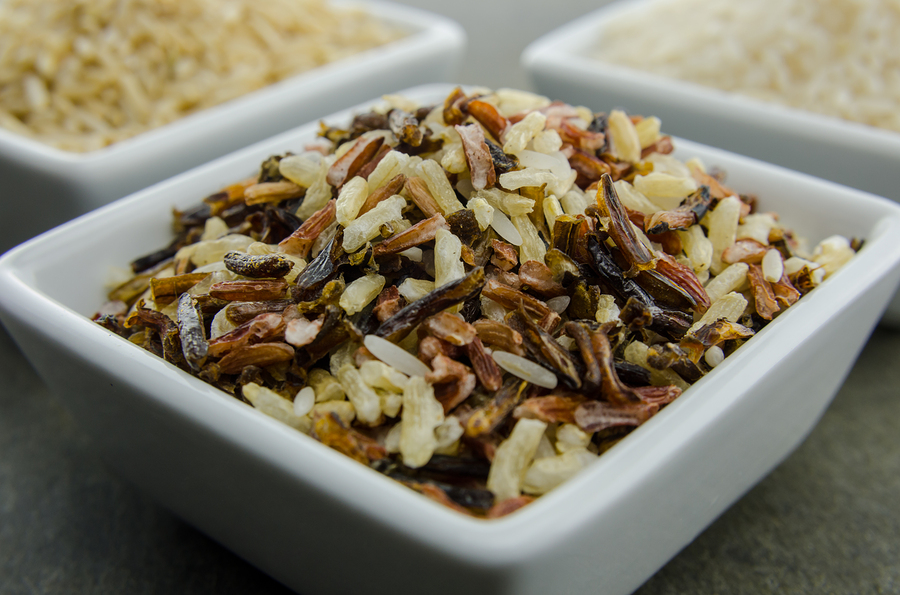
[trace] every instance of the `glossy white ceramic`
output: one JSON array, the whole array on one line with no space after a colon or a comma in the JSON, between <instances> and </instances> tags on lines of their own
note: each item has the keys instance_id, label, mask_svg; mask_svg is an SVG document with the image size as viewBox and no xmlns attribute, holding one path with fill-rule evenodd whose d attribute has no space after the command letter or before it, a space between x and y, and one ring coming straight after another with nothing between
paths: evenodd
<instances>
[{"instance_id":1,"label":"glossy white ceramic","mask_svg":"<svg viewBox=\"0 0 900 595\"><path fill-rule=\"evenodd\" d=\"M621 106L632 112L657 115L672 134L751 156L900 201L900 190L895 173L900 161L900 134L832 117L770 103L692 83L598 61L591 56L601 42L604 28L611 20L652 10L652 5L672 0L631 0L612 3L545 35L528 46L522 56L522 62L540 92L551 93L563 100L586 105Z\"/></svg>"},{"instance_id":2,"label":"glossy white ceramic","mask_svg":"<svg viewBox=\"0 0 900 595\"><path fill-rule=\"evenodd\" d=\"M664 132L759 159L867 191L900 202L900 187L897 172L900 167L900 134L801 110L777 105L687 82L598 61L592 57L602 38L604 28L611 20L638 14L665 0L631 0L612 3L547 34L529 45L523 53L521 60L538 91L571 103L587 106L598 111L621 107L630 112L661 117ZM896 296L889 307L884 321L900 327L900 296Z\"/></svg>"},{"instance_id":3,"label":"glossy white ceramic","mask_svg":"<svg viewBox=\"0 0 900 595\"><path fill-rule=\"evenodd\" d=\"M681 397L608 452L585 472L516 513L495 522L472 519L451 511L262 414L94 324L87 318L103 300L106 272L168 242L171 206L187 207L226 184L256 170L260 161L273 153L299 149L316 134L312 123L219 159L88 214L16 248L0 258L0 317L25 354L94 440L105 461L168 508L288 586L307 595L357 593L385 594L412 593L495 595L544 595L548 593L623 594L634 590L802 442L833 396L900 280L900 208L890 201L726 152L676 139L679 157L697 156L728 171L730 185L759 196L762 209L775 209L800 233L815 242L834 233L867 238L865 246L848 265L786 312ZM450 86L429 86L402 92L426 102L441 101ZM326 118L327 122L345 122L350 111Z\"/></svg>"},{"instance_id":4,"label":"glossy white ceramic","mask_svg":"<svg viewBox=\"0 0 900 595\"><path fill-rule=\"evenodd\" d=\"M413 85L454 80L467 41L461 26L440 15L380 0L355 0L339 4L357 6L408 32L408 36L387 45L357 54L296 76L100 150L84 153L62 151L1 129L0 130L0 252L58 224L149 185L270 136L380 94Z\"/></svg>"}]
</instances>

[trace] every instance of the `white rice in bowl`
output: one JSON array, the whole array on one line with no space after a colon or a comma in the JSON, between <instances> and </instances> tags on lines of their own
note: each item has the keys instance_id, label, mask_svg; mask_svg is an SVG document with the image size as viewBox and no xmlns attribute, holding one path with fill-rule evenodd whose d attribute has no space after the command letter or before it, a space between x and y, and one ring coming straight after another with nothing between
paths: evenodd
<instances>
[{"instance_id":1,"label":"white rice in bowl","mask_svg":"<svg viewBox=\"0 0 900 595\"><path fill-rule=\"evenodd\" d=\"M609 23L594 54L597 59L760 99L886 129L900 131L900 46L894 41L900 28L900 3L896 0L757 0L753 2L733 2L729 0L678 0L654 3L639 14L624 15Z\"/></svg>"}]
</instances>

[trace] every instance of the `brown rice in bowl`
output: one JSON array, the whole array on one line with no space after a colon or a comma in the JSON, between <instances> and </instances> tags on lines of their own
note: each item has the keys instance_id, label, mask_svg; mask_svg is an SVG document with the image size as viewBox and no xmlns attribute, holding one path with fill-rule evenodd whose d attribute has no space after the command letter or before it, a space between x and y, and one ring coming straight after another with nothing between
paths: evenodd
<instances>
[{"instance_id":1,"label":"brown rice in bowl","mask_svg":"<svg viewBox=\"0 0 900 595\"><path fill-rule=\"evenodd\" d=\"M403 32L360 10L333 5L323 0L278 0L271 2L192 0L92 0L35 2L12 0L0 3L0 127L67 151L83 152L95 150L237 97L297 74L403 37Z\"/></svg>"}]
</instances>

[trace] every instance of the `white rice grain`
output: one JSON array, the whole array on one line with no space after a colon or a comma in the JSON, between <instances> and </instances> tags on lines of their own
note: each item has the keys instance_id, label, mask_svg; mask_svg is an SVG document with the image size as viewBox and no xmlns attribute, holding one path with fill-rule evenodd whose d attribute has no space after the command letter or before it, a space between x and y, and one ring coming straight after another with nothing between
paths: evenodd
<instances>
[{"instance_id":1,"label":"white rice grain","mask_svg":"<svg viewBox=\"0 0 900 595\"><path fill-rule=\"evenodd\" d=\"M401 432L399 444L399 450L405 465L412 468L420 467L429 461L438 445L435 429L444 421L443 408L434 396L434 392L430 384L421 376L413 376L403 391L403 402L401 414Z\"/></svg>"},{"instance_id":2,"label":"white rice grain","mask_svg":"<svg viewBox=\"0 0 900 595\"><path fill-rule=\"evenodd\" d=\"M558 380L554 373L534 362L523 357L519 356L503 351L496 350L491 354L498 366L517 377L542 387L550 389L556 388Z\"/></svg>"},{"instance_id":3,"label":"white rice grain","mask_svg":"<svg viewBox=\"0 0 900 595\"><path fill-rule=\"evenodd\" d=\"M717 344L705 350L704 358L707 364L712 368L714 368L723 362L725 357L722 349Z\"/></svg>"},{"instance_id":4,"label":"white rice grain","mask_svg":"<svg viewBox=\"0 0 900 595\"><path fill-rule=\"evenodd\" d=\"M491 225L498 235L506 241L515 246L521 246L523 242L523 238L517 229L506 215L499 209L494 209L492 216L492 221Z\"/></svg>"},{"instance_id":5,"label":"white rice grain","mask_svg":"<svg viewBox=\"0 0 900 595\"><path fill-rule=\"evenodd\" d=\"M817 245L813 253L813 259L825 272L825 278L835 272L855 256L855 252L851 247L848 238L836 235L825 239Z\"/></svg>"},{"instance_id":6,"label":"white rice grain","mask_svg":"<svg viewBox=\"0 0 900 595\"><path fill-rule=\"evenodd\" d=\"M535 455L538 446L548 424L534 419L519 419L507 439L502 442L497 448L489 472L487 483L487 488L494 493L496 502L519 496L524 476Z\"/></svg>"},{"instance_id":7,"label":"white rice grain","mask_svg":"<svg viewBox=\"0 0 900 595\"><path fill-rule=\"evenodd\" d=\"M301 417L309 414L315 404L316 395L314 389L308 386L300 390L295 397L293 404L294 414Z\"/></svg>"},{"instance_id":8,"label":"white rice grain","mask_svg":"<svg viewBox=\"0 0 900 595\"><path fill-rule=\"evenodd\" d=\"M762 261L762 271L765 280L771 283L775 283L779 281L783 275L784 271L783 259L781 253L775 249L770 249L765 254Z\"/></svg>"},{"instance_id":9,"label":"white rice grain","mask_svg":"<svg viewBox=\"0 0 900 595\"><path fill-rule=\"evenodd\" d=\"M596 56L600 60L763 100L900 132L900 77L895 76L900 59L900 45L894 41L900 28L900 10L895 0L833 0L826 2L799 0L757 0L753 2L735 2L731 0L679 0L653 3L640 12L612 20L603 32Z\"/></svg>"},{"instance_id":10,"label":"white rice grain","mask_svg":"<svg viewBox=\"0 0 900 595\"><path fill-rule=\"evenodd\" d=\"M243 396L257 409L263 413L302 432L307 433L311 430L312 422L308 417L297 415L291 402L273 391L255 383L247 383L242 389Z\"/></svg>"},{"instance_id":11,"label":"white rice grain","mask_svg":"<svg viewBox=\"0 0 900 595\"><path fill-rule=\"evenodd\" d=\"M427 365L404 349L385 339L374 335L367 335L364 339L364 345L374 356L383 362L395 368L408 376L423 376L431 371Z\"/></svg>"}]
</instances>

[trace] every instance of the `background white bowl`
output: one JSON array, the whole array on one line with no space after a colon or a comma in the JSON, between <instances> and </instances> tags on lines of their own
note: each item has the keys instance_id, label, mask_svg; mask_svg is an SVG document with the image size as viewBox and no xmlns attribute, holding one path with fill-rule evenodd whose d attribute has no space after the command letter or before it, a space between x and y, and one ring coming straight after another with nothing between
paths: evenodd
<instances>
[{"instance_id":1,"label":"background white bowl","mask_svg":"<svg viewBox=\"0 0 900 595\"><path fill-rule=\"evenodd\" d=\"M212 159L376 95L412 85L454 80L465 48L465 33L454 21L426 11L378 0L356 0L335 4L358 7L409 33L406 37L308 71L96 151L80 153L59 150L0 128L0 253L34 235L81 214Z\"/></svg>"},{"instance_id":2,"label":"background white bowl","mask_svg":"<svg viewBox=\"0 0 900 595\"><path fill-rule=\"evenodd\" d=\"M762 208L776 209L795 230L814 242L834 233L867 238L865 246L848 265L772 323L684 395L602 457L591 468L529 506L499 521L481 521L459 515L285 426L99 327L86 319L104 299L103 283L108 266L119 266L168 242L171 208L191 205L229 182L256 171L260 161L271 154L300 148L314 136L318 124L310 124L233 153L72 221L0 257L0 318L37 370L71 410L111 466L183 518L289 586L305 593L470 593L474 594L627 593L636 588L800 443L831 400L900 279L900 207L881 198L676 138L679 157L697 156L728 171L731 186L759 195ZM428 103L442 100L450 86L427 86L401 92ZM328 117L326 122L346 122L351 111Z\"/></svg>"},{"instance_id":3,"label":"background white bowl","mask_svg":"<svg viewBox=\"0 0 900 595\"><path fill-rule=\"evenodd\" d=\"M606 25L614 19L639 14L666 0L620 0L590 13L543 36L529 45L520 58L539 92L550 93L565 101L588 105L622 106L635 113L653 114L661 118L666 129L673 134L753 157L900 201L896 171L900 163L900 133L750 98L745 96L600 61L594 58Z\"/></svg>"},{"instance_id":4,"label":"background white bowl","mask_svg":"<svg viewBox=\"0 0 900 595\"><path fill-rule=\"evenodd\" d=\"M900 134L894 132L762 101L688 82L601 62L594 57L606 25L616 18L641 13L662 0L631 0L616 2L592 12L539 38L527 47L520 58L537 90L568 102L606 111L614 107L624 107L628 112L660 117L665 132L752 157L870 192L900 202ZM900 299L899 295L889 307L884 322L900 327Z\"/></svg>"}]
</instances>

